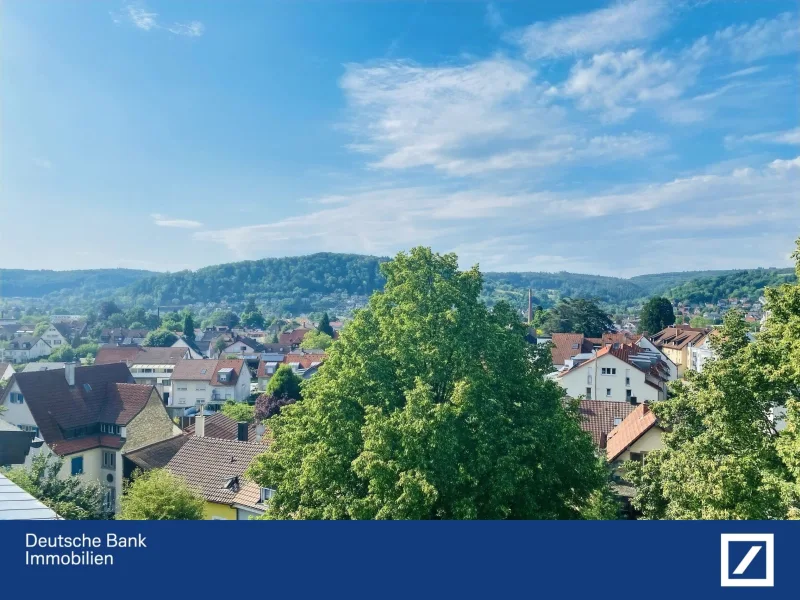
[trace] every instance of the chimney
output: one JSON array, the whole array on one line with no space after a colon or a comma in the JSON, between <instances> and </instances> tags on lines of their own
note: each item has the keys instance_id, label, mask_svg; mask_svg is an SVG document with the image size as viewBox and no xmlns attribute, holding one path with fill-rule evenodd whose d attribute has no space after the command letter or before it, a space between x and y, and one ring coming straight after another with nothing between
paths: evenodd
<instances>
[{"instance_id":1,"label":"chimney","mask_svg":"<svg viewBox=\"0 0 800 600\"><path fill-rule=\"evenodd\" d=\"M237 422L237 437L238 441L247 442L249 433L248 430L248 422Z\"/></svg>"},{"instance_id":2,"label":"chimney","mask_svg":"<svg viewBox=\"0 0 800 600\"><path fill-rule=\"evenodd\" d=\"M71 387L75 385L75 370L76 366L74 362L67 362L64 367L65 371L65 377L68 384Z\"/></svg>"},{"instance_id":3,"label":"chimney","mask_svg":"<svg viewBox=\"0 0 800 600\"><path fill-rule=\"evenodd\" d=\"M201 406L200 413L196 416L195 423L195 435L198 437L204 437L205 433L204 428L205 430L205 417L202 413L203 409Z\"/></svg>"},{"instance_id":4,"label":"chimney","mask_svg":"<svg viewBox=\"0 0 800 600\"><path fill-rule=\"evenodd\" d=\"M532 325L532 290L533 289L529 288L529 292L528 311L528 325Z\"/></svg>"}]
</instances>

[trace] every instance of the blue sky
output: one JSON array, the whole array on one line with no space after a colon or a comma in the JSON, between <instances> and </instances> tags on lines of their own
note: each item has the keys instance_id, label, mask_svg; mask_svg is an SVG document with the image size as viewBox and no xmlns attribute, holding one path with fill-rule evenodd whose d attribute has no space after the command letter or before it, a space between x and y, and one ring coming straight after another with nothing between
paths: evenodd
<instances>
[{"instance_id":1,"label":"blue sky","mask_svg":"<svg viewBox=\"0 0 800 600\"><path fill-rule=\"evenodd\" d=\"M5 0L0 55L2 118L0 261L2 267L55 269L113 267L177 270L244 259L335 251L386 255L420 244L458 253L463 266L479 263L484 270L557 270L627 276L649 272L786 265L800 230L799 17L796 0L668 0L529 2L427 1L113 2Z\"/></svg>"}]
</instances>

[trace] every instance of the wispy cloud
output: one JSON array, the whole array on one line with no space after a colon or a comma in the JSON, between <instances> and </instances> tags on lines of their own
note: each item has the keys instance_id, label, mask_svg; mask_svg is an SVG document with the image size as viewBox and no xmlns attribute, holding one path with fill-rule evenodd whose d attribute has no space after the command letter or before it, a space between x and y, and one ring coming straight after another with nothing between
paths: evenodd
<instances>
[{"instance_id":1,"label":"wispy cloud","mask_svg":"<svg viewBox=\"0 0 800 600\"><path fill-rule=\"evenodd\" d=\"M800 21L797 14L785 13L773 19L760 19L755 22L731 26L717 32L714 37L714 41L726 46L734 60L742 62L753 62L766 57L800 52Z\"/></svg>"},{"instance_id":2,"label":"wispy cloud","mask_svg":"<svg viewBox=\"0 0 800 600\"><path fill-rule=\"evenodd\" d=\"M505 22L499 10L494 2L490 2L486 5L485 20L488 26L492 29L501 29L505 27Z\"/></svg>"},{"instance_id":3,"label":"wispy cloud","mask_svg":"<svg viewBox=\"0 0 800 600\"><path fill-rule=\"evenodd\" d=\"M549 22L537 22L514 35L516 41L523 47L526 57L530 59L552 58L596 52L652 39L665 30L669 23L670 12L668 3L663 0L629 0L615 3L610 7Z\"/></svg>"},{"instance_id":4,"label":"wispy cloud","mask_svg":"<svg viewBox=\"0 0 800 600\"><path fill-rule=\"evenodd\" d=\"M151 216L155 225L162 227L189 229L195 229L204 226L201 222L193 220L181 219L173 219L161 214L154 213Z\"/></svg>"},{"instance_id":5,"label":"wispy cloud","mask_svg":"<svg viewBox=\"0 0 800 600\"><path fill-rule=\"evenodd\" d=\"M739 144L755 142L782 145L800 145L800 127L788 130L767 132L756 134L741 136L726 136L725 143L730 147Z\"/></svg>"},{"instance_id":6,"label":"wispy cloud","mask_svg":"<svg viewBox=\"0 0 800 600\"><path fill-rule=\"evenodd\" d=\"M468 261L478 260L495 268L522 263L520 256L543 257L530 265L545 270L556 270L567 265L572 270L593 270L565 257L576 250L565 243L562 226L568 218L572 241L578 236L583 247L593 248L593 255L601 255L605 247L612 251L615 244L642 243L640 227L660 222L691 206L696 218L721 229L748 228L747 215L756 215L762 227L793 230L800 225L800 215L796 211L796 187L800 181L800 158L714 174L700 173L662 182L627 186L598 193L579 191L522 191L473 188L454 190L431 186L380 189L337 196L336 203L322 202L311 212L265 224L196 232L195 239L221 244L242 258L280 254L290 245L306 252L337 251L389 254L420 243L444 251L458 249ZM637 256L639 272L662 270L662 256L645 252ZM648 247L662 237L686 232L678 227L659 235L656 229L647 240ZM715 215L727 216L716 226L712 225Z\"/></svg>"},{"instance_id":7,"label":"wispy cloud","mask_svg":"<svg viewBox=\"0 0 800 600\"><path fill-rule=\"evenodd\" d=\"M754 66L738 70L723 76L719 79L725 80L735 78L746 77L763 71L767 68L764 66Z\"/></svg>"},{"instance_id":8,"label":"wispy cloud","mask_svg":"<svg viewBox=\"0 0 800 600\"><path fill-rule=\"evenodd\" d=\"M171 24L164 25L159 20L159 14L149 9L142 3L127 4L122 15L112 13L112 18L115 23L126 21L135 27L144 31L162 30L178 35L188 37L198 37L203 35L205 28L203 23L195 20L190 22L185 23L175 22Z\"/></svg>"}]
</instances>

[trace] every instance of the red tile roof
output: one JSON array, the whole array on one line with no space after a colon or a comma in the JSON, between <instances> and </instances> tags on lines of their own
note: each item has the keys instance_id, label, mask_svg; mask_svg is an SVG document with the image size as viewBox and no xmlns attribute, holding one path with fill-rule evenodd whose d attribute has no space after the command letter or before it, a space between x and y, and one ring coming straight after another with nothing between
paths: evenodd
<instances>
[{"instance_id":1,"label":"red tile roof","mask_svg":"<svg viewBox=\"0 0 800 600\"><path fill-rule=\"evenodd\" d=\"M146 470L165 467L187 440L189 436L182 434L176 436L137 448L131 451L123 453L125 457L129 459L141 469Z\"/></svg>"},{"instance_id":2,"label":"red tile roof","mask_svg":"<svg viewBox=\"0 0 800 600\"><path fill-rule=\"evenodd\" d=\"M68 386L64 369L15 374L12 379L18 386L45 442L59 454L66 454L98 446L111 447L121 447L121 439L115 436L97 435L65 440L62 433L66 430L95 425L102 422L126 425L142 410L154 391L153 385L136 385L126 365L119 363L75 368L75 386Z\"/></svg>"},{"instance_id":3,"label":"red tile roof","mask_svg":"<svg viewBox=\"0 0 800 600\"><path fill-rule=\"evenodd\" d=\"M650 338L651 342L659 349L665 347L678 350L682 349L690 343L698 344L711 330L710 328L698 328L682 326L680 327L667 327Z\"/></svg>"},{"instance_id":4,"label":"red tile roof","mask_svg":"<svg viewBox=\"0 0 800 600\"><path fill-rule=\"evenodd\" d=\"M236 440L238 436L238 423L221 412L217 412L212 415L205 417L204 436L214 438L232 440ZM248 441L256 441L256 435L255 424L248 425ZM195 435L196 431L194 422L183 430L188 435Z\"/></svg>"},{"instance_id":5,"label":"red tile roof","mask_svg":"<svg viewBox=\"0 0 800 600\"><path fill-rule=\"evenodd\" d=\"M297 345L301 343L305 334L313 329L308 328L299 328L284 332L279 335L279 344Z\"/></svg>"},{"instance_id":6,"label":"red tile roof","mask_svg":"<svg viewBox=\"0 0 800 600\"><path fill-rule=\"evenodd\" d=\"M636 408L628 402L596 400L582 400L580 404L581 424L582 429L590 433L595 444L601 449L605 447L608 434Z\"/></svg>"},{"instance_id":7,"label":"red tile roof","mask_svg":"<svg viewBox=\"0 0 800 600\"><path fill-rule=\"evenodd\" d=\"M142 349L137 346L103 346L98 351L95 360L95 365L101 365L117 363L123 363L130 364Z\"/></svg>"},{"instance_id":8,"label":"red tile roof","mask_svg":"<svg viewBox=\"0 0 800 600\"><path fill-rule=\"evenodd\" d=\"M620 455L654 426L657 425L657 420L647 404L640 404L623 421L608 434L607 447L607 457L609 461L615 461Z\"/></svg>"},{"instance_id":9,"label":"red tile roof","mask_svg":"<svg viewBox=\"0 0 800 600\"><path fill-rule=\"evenodd\" d=\"M565 361L578 354L589 352L593 350L591 342L579 333L552 333L552 340L551 354L553 365L563 366Z\"/></svg>"},{"instance_id":10,"label":"red tile roof","mask_svg":"<svg viewBox=\"0 0 800 600\"><path fill-rule=\"evenodd\" d=\"M299 350L285 355L283 362L284 364L299 363L300 367L304 369L308 369L314 364L318 364L322 362L327 358L327 354L323 353L311 353L301 350Z\"/></svg>"},{"instance_id":11,"label":"red tile roof","mask_svg":"<svg viewBox=\"0 0 800 600\"><path fill-rule=\"evenodd\" d=\"M185 380L194 381L208 381L212 386L227 387L235 385L239 377L245 366L245 361L242 359L208 359L204 360L194 359L187 359L178 361L173 371L171 378L172 381L181 381ZM230 382L219 382L217 375L218 371L226 368L231 368L234 372L234 376Z\"/></svg>"}]
</instances>

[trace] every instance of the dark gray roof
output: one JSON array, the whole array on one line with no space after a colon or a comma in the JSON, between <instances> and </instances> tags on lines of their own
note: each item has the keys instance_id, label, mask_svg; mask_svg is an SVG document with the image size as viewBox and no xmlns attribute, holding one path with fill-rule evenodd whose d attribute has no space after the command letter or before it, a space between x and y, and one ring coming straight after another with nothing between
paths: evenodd
<instances>
[{"instance_id":1,"label":"dark gray roof","mask_svg":"<svg viewBox=\"0 0 800 600\"><path fill-rule=\"evenodd\" d=\"M60 517L54 512L0 473L0 520L56 520Z\"/></svg>"}]
</instances>

